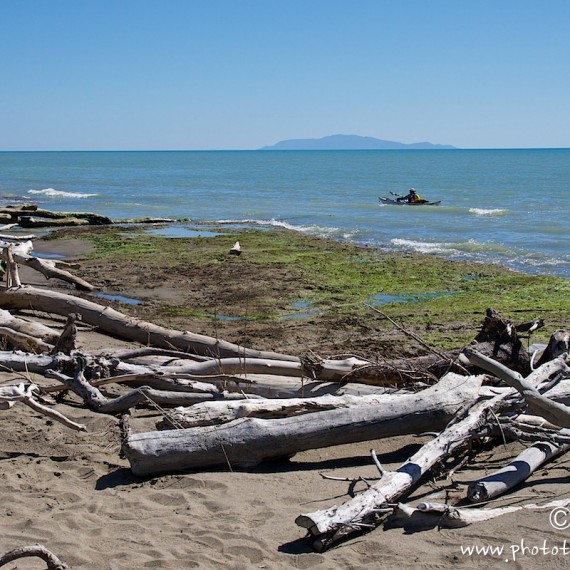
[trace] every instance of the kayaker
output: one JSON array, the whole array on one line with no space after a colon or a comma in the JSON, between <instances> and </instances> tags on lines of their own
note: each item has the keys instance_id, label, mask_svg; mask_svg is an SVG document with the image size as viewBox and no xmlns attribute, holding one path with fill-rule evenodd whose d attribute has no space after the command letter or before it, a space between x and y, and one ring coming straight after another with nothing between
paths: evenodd
<instances>
[{"instance_id":1,"label":"kayaker","mask_svg":"<svg viewBox=\"0 0 570 570\"><path fill-rule=\"evenodd\" d=\"M415 203L423 200L422 199L416 192L414 188L411 188L409 192L406 196L398 198L397 202L398 201L406 201L409 203Z\"/></svg>"}]
</instances>

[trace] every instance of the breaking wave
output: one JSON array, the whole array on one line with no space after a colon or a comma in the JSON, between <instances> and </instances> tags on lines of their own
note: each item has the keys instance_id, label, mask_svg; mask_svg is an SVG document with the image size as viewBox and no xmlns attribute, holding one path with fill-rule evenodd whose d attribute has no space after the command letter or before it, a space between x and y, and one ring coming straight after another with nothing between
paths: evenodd
<instances>
[{"instance_id":1,"label":"breaking wave","mask_svg":"<svg viewBox=\"0 0 570 570\"><path fill-rule=\"evenodd\" d=\"M59 191L52 188L45 188L47 189L38 190L32 189L28 190L28 194L42 195L52 197L75 198L87 198L97 196L97 193L87 193L69 192Z\"/></svg>"},{"instance_id":2,"label":"breaking wave","mask_svg":"<svg viewBox=\"0 0 570 570\"><path fill-rule=\"evenodd\" d=\"M389 241L399 249L407 249L416 251L421 253L434 254L441 254L449 252L450 244L435 242L427 242L396 238Z\"/></svg>"},{"instance_id":3,"label":"breaking wave","mask_svg":"<svg viewBox=\"0 0 570 570\"><path fill-rule=\"evenodd\" d=\"M438 254L447 256L451 255L460 254L466 255L473 254L494 254L505 255L511 253L511 249L503 245L491 242L482 243L471 239L464 242L429 242L400 239L391 239L391 243L399 249L406 249L428 254Z\"/></svg>"},{"instance_id":4,"label":"breaking wave","mask_svg":"<svg viewBox=\"0 0 570 570\"><path fill-rule=\"evenodd\" d=\"M470 214L485 216L500 216L508 214L508 210L504 209L492 209L474 208L470 208L469 211Z\"/></svg>"},{"instance_id":5,"label":"breaking wave","mask_svg":"<svg viewBox=\"0 0 570 570\"><path fill-rule=\"evenodd\" d=\"M323 237L333 237L337 236L347 240L354 236L354 232L347 232L335 227L320 226L315 224L301 225L295 225L283 220L272 219L268 220L258 219L224 219L215 221L218 224L257 227L276 227Z\"/></svg>"}]
</instances>

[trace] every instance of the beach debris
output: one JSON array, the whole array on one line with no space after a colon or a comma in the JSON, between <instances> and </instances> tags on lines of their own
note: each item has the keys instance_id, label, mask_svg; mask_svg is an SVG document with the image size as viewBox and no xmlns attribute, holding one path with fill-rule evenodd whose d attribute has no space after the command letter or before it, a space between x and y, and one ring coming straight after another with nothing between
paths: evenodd
<instances>
[{"instance_id":1,"label":"beach debris","mask_svg":"<svg viewBox=\"0 0 570 570\"><path fill-rule=\"evenodd\" d=\"M536 388L529 380L524 378L517 372L511 370L468 346L464 351L465 358L479 367L492 373L497 377L520 393L526 401L526 405L530 411L563 428L570 428L570 407L554 402L549 398L540 394Z\"/></svg>"},{"instance_id":2,"label":"beach debris","mask_svg":"<svg viewBox=\"0 0 570 570\"><path fill-rule=\"evenodd\" d=\"M18 270L18 267L14 260L14 244L9 244L3 248L2 253L3 260L2 264L5 268L6 284L6 288L15 287L21 287L21 283Z\"/></svg>"},{"instance_id":3,"label":"beach debris","mask_svg":"<svg viewBox=\"0 0 570 570\"><path fill-rule=\"evenodd\" d=\"M70 567L62 561L54 554L41 544L37 544L29 546L19 547L6 553L0 557L0 567L21 558L28 557L40 557L47 565L47 570L66 570Z\"/></svg>"},{"instance_id":4,"label":"beach debris","mask_svg":"<svg viewBox=\"0 0 570 570\"><path fill-rule=\"evenodd\" d=\"M4 386L0 387L0 410L10 409L16 402L21 402L35 410L73 429L80 431L86 431L86 427L82 424L80 424L71 420L59 412L37 401L34 396L40 392L39 387L34 384L19 383L18 385Z\"/></svg>"},{"instance_id":5,"label":"beach debris","mask_svg":"<svg viewBox=\"0 0 570 570\"><path fill-rule=\"evenodd\" d=\"M77 289L90 291L96 288L83 279L72 274L64 268L78 268L77 264L68 263L61 260L47 260L32 256L33 245L31 240L19 242L13 242L0 240L0 248L2 251L2 265L6 278L6 288L21 287L21 283L18 271L18 264L26 265L40 272L47 278L57 278L74 285L78 288Z\"/></svg>"},{"instance_id":6,"label":"beach debris","mask_svg":"<svg viewBox=\"0 0 570 570\"><path fill-rule=\"evenodd\" d=\"M321 396L300 398L296 397L271 399L269 398L251 399L236 401L225 401L205 402L188 407L179 407L169 412L157 427L169 429L174 428L189 428L224 424L245 417L253 417L261 419L272 419L294 417L319 411L339 409L360 405L371 405L378 406L385 405L393 400L385 396L394 394L396 402L399 397L412 393L401 391L396 393L374 394L357 396L346 394L340 395L326 394Z\"/></svg>"},{"instance_id":7,"label":"beach debris","mask_svg":"<svg viewBox=\"0 0 570 570\"><path fill-rule=\"evenodd\" d=\"M525 450L504 467L476 481L470 483L467 493L468 499L473 503L479 503L488 501L493 498L505 493L525 480L542 465L554 457L570 449L570 444L554 444L543 440L534 444Z\"/></svg>"},{"instance_id":8,"label":"beach debris","mask_svg":"<svg viewBox=\"0 0 570 570\"><path fill-rule=\"evenodd\" d=\"M395 470L385 469L374 452L372 457L381 479L341 505L299 515L295 521L315 540L314 548L322 552L345 537L380 526L425 475L450 477L475 454L477 441L529 440L532 446L504 467L474 483L463 500L477 503L506 493L546 462L570 449L570 380L569 333L557 329L546 347L527 351L522 341L544 324L540 319L516 324L488 308L480 331L468 348L444 353L430 349L428 356L372 362L350 355L325 359L316 355L300 356L257 350L208 336L168 329L124 314L108 306L56 291L22 285L13 274L10 288L0 290L0 335L11 350L0 351L0 365L9 370L57 380L58 384L9 386L2 401L5 409L18 400L77 429L83 428L39 401L41 393L73 391L92 411L117 415L138 407L153 408L161 417L158 427L172 429L124 433L121 450L135 475L144 476L222 466L248 468L266 460L290 457L304 450L407 434L433 437ZM119 352L100 350L90 353L77 349L76 336L79 327L86 327L142 345L138 349ZM61 335L49 327L11 316L9 310L39 312L68 318ZM456 518L455 503L425 507L460 521L479 519ZM5 245L7 273L19 262L13 244ZM98 387L113 383L121 395L111 396ZM395 387L404 383L408 390L397 392Z\"/></svg>"},{"instance_id":9,"label":"beach debris","mask_svg":"<svg viewBox=\"0 0 570 570\"><path fill-rule=\"evenodd\" d=\"M63 331L57 340L51 351L52 354L62 353L68 355L69 355L76 350L77 330L76 322L81 320L81 315L74 313L70 313L67 318Z\"/></svg>"},{"instance_id":10,"label":"beach debris","mask_svg":"<svg viewBox=\"0 0 570 570\"><path fill-rule=\"evenodd\" d=\"M7 334L9 330L18 333L23 338L29 338L33 341L39 341L45 345L53 344L58 338L60 333L56 330L44 324L30 320L17 317L11 314L8 310L0 309L0 328L2 328L2 334ZM27 350L30 352L36 352L32 350Z\"/></svg>"},{"instance_id":11,"label":"beach debris","mask_svg":"<svg viewBox=\"0 0 570 570\"><path fill-rule=\"evenodd\" d=\"M24 204L20 205L10 205L0 208L0 221L6 222L11 225L16 224L23 228L34 228L43 227L66 226L95 225L109 225L114 222L108 217L93 213L87 212L57 212L41 209L36 204Z\"/></svg>"},{"instance_id":12,"label":"beach debris","mask_svg":"<svg viewBox=\"0 0 570 570\"><path fill-rule=\"evenodd\" d=\"M236 241L232 248L229 250L229 254L232 255L238 256L242 254L241 246L239 241Z\"/></svg>"},{"instance_id":13,"label":"beach debris","mask_svg":"<svg viewBox=\"0 0 570 570\"><path fill-rule=\"evenodd\" d=\"M0 290L0 307L7 309L19 309L38 310L63 316L67 316L71 312L81 315L82 322L97 327L110 334L146 345L169 349L175 348L210 357L222 358L227 357L278 360L300 362L297 357L272 352L250 349L219 339L189 332L174 331L160 326L127 316L113 308L71 295L50 290L28 286L21 288Z\"/></svg>"},{"instance_id":14,"label":"beach debris","mask_svg":"<svg viewBox=\"0 0 570 570\"><path fill-rule=\"evenodd\" d=\"M323 550L349 534L381 524L375 511L383 506L397 501L419 481L436 463L441 464L457 450L476 437L479 430L486 425L509 404L509 399L516 395L516 390L511 389L490 399L479 399L459 412L456 416L435 439L427 443L395 471L385 474L378 482L349 501L340 506L335 505L326 509L300 515L295 521L297 525L307 529L310 534L318 538L317 548ZM549 378L553 372L553 368L558 371L568 368L561 357L555 364L549 363L530 374L526 381L532 386L537 386Z\"/></svg>"},{"instance_id":15,"label":"beach debris","mask_svg":"<svg viewBox=\"0 0 570 570\"><path fill-rule=\"evenodd\" d=\"M562 509L565 513L570 503L570 499L558 499L542 504L531 504L494 508L485 508L477 509L457 507L447 503L421 502L415 507L406 504L398 503L387 521L385 526L390 528L401 527L405 528L407 532L422 530L429 528L459 528L490 520L497 517L526 510L547 510Z\"/></svg>"}]
</instances>

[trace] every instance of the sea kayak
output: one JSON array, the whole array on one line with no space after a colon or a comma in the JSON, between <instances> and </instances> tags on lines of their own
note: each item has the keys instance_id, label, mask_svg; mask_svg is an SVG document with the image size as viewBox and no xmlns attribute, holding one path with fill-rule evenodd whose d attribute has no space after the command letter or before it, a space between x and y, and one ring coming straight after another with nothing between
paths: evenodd
<instances>
[{"instance_id":1,"label":"sea kayak","mask_svg":"<svg viewBox=\"0 0 570 570\"><path fill-rule=\"evenodd\" d=\"M404 206L439 206L441 203L441 201L436 201L420 200L416 202L409 202L405 200L398 201L397 199L380 196L378 198L382 203L386 204Z\"/></svg>"}]
</instances>

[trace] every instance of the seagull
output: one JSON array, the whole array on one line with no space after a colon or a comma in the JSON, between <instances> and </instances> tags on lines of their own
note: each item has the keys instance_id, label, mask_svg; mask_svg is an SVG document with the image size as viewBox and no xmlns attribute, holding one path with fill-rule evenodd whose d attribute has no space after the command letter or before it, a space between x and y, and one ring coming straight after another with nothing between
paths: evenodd
<instances>
[{"instance_id":1,"label":"seagull","mask_svg":"<svg viewBox=\"0 0 570 570\"><path fill-rule=\"evenodd\" d=\"M229 250L229 254L238 256L241 255L241 247L239 241L236 241L233 247Z\"/></svg>"}]
</instances>

